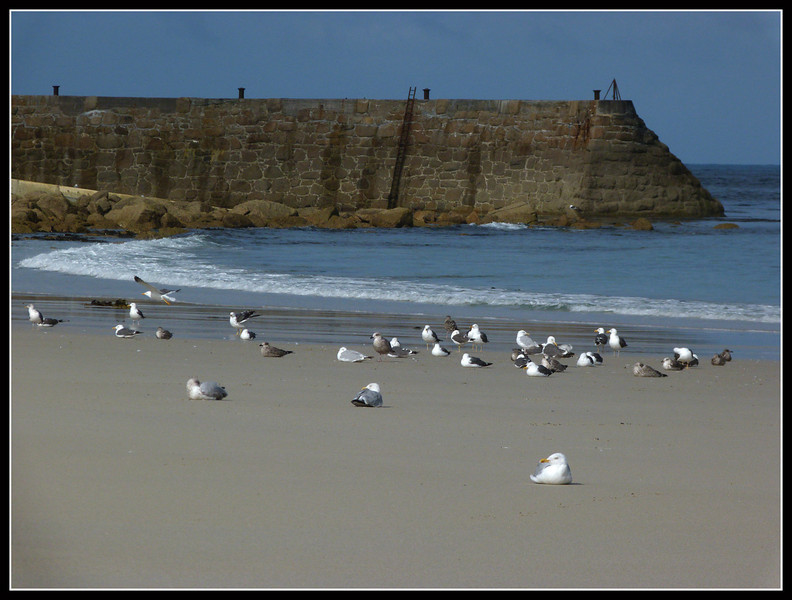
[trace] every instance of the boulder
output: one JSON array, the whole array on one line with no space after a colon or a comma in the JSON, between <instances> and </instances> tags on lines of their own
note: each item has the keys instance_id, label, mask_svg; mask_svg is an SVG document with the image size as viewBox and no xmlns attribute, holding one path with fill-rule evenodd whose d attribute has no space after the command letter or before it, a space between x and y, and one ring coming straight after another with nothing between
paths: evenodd
<instances>
[{"instance_id":1,"label":"boulder","mask_svg":"<svg viewBox=\"0 0 792 600\"><path fill-rule=\"evenodd\" d=\"M641 230L646 231L653 230L653 226L649 220L643 217L640 217L631 223L631 227L636 230Z\"/></svg>"},{"instance_id":2,"label":"boulder","mask_svg":"<svg viewBox=\"0 0 792 600\"><path fill-rule=\"evenodd\" d=\"M230 209L231 213L245 216L253 226L263 227L274 221L281 220L298 215L297 209L289 207L283 204L267 200L259 199L257 200L250 200L239 204Z\"/></svg>"},{"instance_id":3,"label":"boulder","mask_svg":"<svg viewBox=\"0 0 792 600\"><path fill-rule=\"evenodd\" d=\"M517 223L530 224L538 221L538 216L534 207L528 201L519 201L489 212L482 221L485 222L494 222Z\"/></svg>"},{"instance_id":4,"label":"boulder","mask_svg":"<svg viewBox=\"0 0 792 600\"><path fill-rule=\"evenodd\" d=\"M398 207L391 209L383 209L371 208L358 210L355 214L359 217L362 222L374 227L388 228L405 227L413 226L413 217L412 210L406 207Z\"/></svg>"}]
</instances>

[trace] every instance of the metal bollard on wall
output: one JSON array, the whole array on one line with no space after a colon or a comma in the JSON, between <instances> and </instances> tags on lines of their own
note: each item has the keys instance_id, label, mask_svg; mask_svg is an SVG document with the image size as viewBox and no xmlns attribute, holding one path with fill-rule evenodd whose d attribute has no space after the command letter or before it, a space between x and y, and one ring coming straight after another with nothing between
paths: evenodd
<instances>
[{"instance_id":1,"label":"metal bollard on wall","mask_svg":"<svg viewBox=\"0 0 792 600\"><path fill-rule=\"evenodd\" d=\"M59 94L59 85L53 85L53 94L54 96L58 96Z\"/></svg>"},{"instance_id":2,"label":"metal bollard on wall","mask_svg":"<svg viewBox=\"0 0 792 600\"><path fill-rule=\"evenodd\" d=\"M243 99L244 98L245 88L243 87L239 87L238 90L239 96L238 94L239 99Z\"/></svg>"}]
</instances>

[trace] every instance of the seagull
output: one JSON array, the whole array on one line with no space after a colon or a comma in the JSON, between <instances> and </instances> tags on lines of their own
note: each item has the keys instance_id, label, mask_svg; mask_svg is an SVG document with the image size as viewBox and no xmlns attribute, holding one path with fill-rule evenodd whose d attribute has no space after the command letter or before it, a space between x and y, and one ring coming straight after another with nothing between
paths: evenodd
<instances>
[{"instance_id":1,"label":"seagull","mask_svg":"<svg viewBox=\"0 0 792 600\"><path fill-rule=\"evenodd\" d=\"M379 384L375 383L370 383L363 388L351 401L354 406L363 407L378 407L382 406L383 401Z\"/></svg>"},{"instance_id":2,"label":"seagull","mask_svg":"<svg viewBox=\"0 0 792 600\"><path fill-rule=\"evenodd\" d=\"M471 356L467 353L464 353L461 359L461 365L464 367L473 367L477 368L490 366L493 363L484 361L477 357Z\"/></svg>"},{"instance_id":3,"label":"seagull","mask_svg":"<svg viewBox=\"0 0 792 600\"><path fill-rule=\"evenodd\" d=\"M574 356L574 352L572 352L572 346L568 344L558 344L553 336L548 336L546 343L541 347L542 354L549 357L558 358L568 358Z\"/></svg>"},{"instance_id":4,"label":"seagull","mask_svg":"<svg viewBox=\"0 0 792 600\"><path fill-rule=\"evenodd\" d=\"M639 377L667 377L667 375L658 371L651 367L640 362L636 362L632 368L634 376Z\"/></svg>"},{"instance_id":5,"label":"seagull","mask_svg":"<svg viewBox=\"0 0 792 600\"><path fill-rule=\"evenodd\" d=\"M379 354L378 361L382 361L382 355L387 355L392 351L391 346L387 339L383 338L380 332L375 332L369 337L373 340L372 344L376 352Z\"/></svg>"},{"instance_id":6,"label":"seagull","mask_svg":"<svg viewBox=\"0 0 792 600\"><path fill-rule=\"evenodd\" d=\"M426 344L428 349L435 344L439 343L439 339L435 332L431 329L429 325L425 325L422 332L422 338Z\"/></svg>"},{"instance_id":7,"label":"seagull","mask_svg":"<svg viewBox=\"0 0 792 600\"><path fill-rule=\"evenodd\" d=\"M675 347L673 350L675 359L686 367L694 366L698 364L698 359L696 355L688 348L684 347Z\"/></svg>"},{"instance_id":8,"label":"seagull","mask_svg":"<svg viewBox=\"0 0 792 600\"><path fill-rule=\"evenodd\" d=\"M36 323L38 327L52 327L58 324L58 323L65 322L65 320L48 317L43 317L40 323Z\"/></svg>"},{"instance_id":9,"label":"seagull","mask_svg":"<svg viewBox=\"0 0 792 600\"><path fill-rule=\"evenodd\" d=\"M148 291L141 293L153 300L161 300L168 304L176 301L171 295L180 291L180 289L165 289L167 288L160 289L153 286L135 275L134 277L134 281L140 284L148 289Z\"/></svg>"},{"instance_id":10,"label":"seagull","mask_svg":"<svg viewBox=\"0 0 792 600\"><path fill-rule=\"evenodd\" d=\"M676 371L684 369L686 365L684 365L674 358L664 357L662 360L662 365L663 369L671 371Z\"/></svg>"},{"instance_id":11,"label":"seagull","mask_svg":"<svg viewBox=\"0 0 792 600\"><path fill-rule=\"evenodd\" d=\"M466 336L473 346L474 351L478 345L482 351L485 345L488 341L486 334L480 331L478 324L473 324L470 329L467 333Z\"/></svg>"},{"instance_id":12,"label":"seagull","mask_svg":"<svg viewBox=\"0 0 792 600\"><path fill-rule=\"evenodd\" d=\"M29 321L34 325L40 325L43 320L43 315L33 304L29 304L25 306L27 307L29 314Z\"/></svg>"},{"instance_id":13,"label":"seagull","mask_svg":"<svg viewBox=\"0 0 792 600\"><path fill-rule=\"evenodd\" d=\"M121 338L132 338L136 335L140 334L141 332L137 330L131 329L126 328L123 324L119 324L114 327L116 337Z\"/></svg>"},{"instance_id":14,"label":"seagull","mask_svg":"<svg viewBox=\"0 0 792 600\"><path fill-rule=\"evenodd\" d=\"M159 339L169 339L172 337L172 333L170 331L166 330L162 327L158 327L155 333L155 336Z\"/></svg>"},{"instance_id":15,"label":"seagull","mask_svg":"<svg viewBox=\"0 0 792 600\"><path fill-rule=\"evenodd\" d=\"M603 360L602 356L598 353L594 352L581 353L581 354L577 362L577 366L598 366L603 364Z\"/></svg>"},{"instance_id":16,"label":"seagull","mask_svg":"<svg viewBox=\"0 0 792 600\"><path fill-rule=\"evenodd\" d=\"M731 351L725 348L724 351L713 356L711 360L711 364L717 366L723 366L726 362L731 361Z\"/></svg>"},{"instance_id":17,"label":"seagull","mask_svg":"<svg viewBox=\"0 0 792 600\"><path fill-rule=\"evenodd\" d=\"M516 341L517 345L521 348L526 355L541 353L541 346L531 338L529 333L524 330L520 330L517 334Z\"/></svg>"},{"instance_id":18,"label":"seagull","mask_svg":"<svg viewBox=\"0 0 792 600\"><path fill-rule=\"evenodd\" d=\"M563 453L555 453L545 458L541 459L534 473L529 477L533 482L543 484L568 484L572 482L571 470Z\"/></svg>"},{"instance_id":19,"label":"seagull","mask_svg":"<svg viewBox=\"0 0 792 600\"><path fill-rule=\"evenodd\" d=\"M188 392L189 398L193 400L221 400L228 395L224 387L213 381L205 382L200 382L197 378L192 378L187 381L186 385Z\"/></svg>"},{"instance_id":20,"label":"seagull","mask_svg":"<svg viewBox=\"0 0 792 600\"><path fill-rule=\"evenodd\" d=\"M542 377L550 376L553 372L545 366L535 363L532 361L528 361L524 368L528 376L537 377L537 376Z\"/></svg>"},{"instance_id":21,"label":"seagull","mask_svg":"<svg viewBox=\"0 0 792 600\"><path fill-rule=\"evenodd\" d=\"M461 352L461 347L465 344L469 342L469 340L465 335L461 334L459 330L455 329L451 335L451 339L458 347L458 351Z\"/></svg>"},{"instance_id":22,"label":"seagull","mask_svg":"<svg viewBox=\"0 0 792 600\"><path fill-rule=\"evenodd\" d=\"M452 335L453 331L458 329L456 322L447 314L444 321L444 328L448 335Z\"/></svg>"},{"instance_id":23,"label":"seagull","mask_svg":"<svg viewBox=\"0 0 792 600\"><path fill-rule=\"evenodd\" d=\"M450 351L442 347L439 342L436 342L433 347L431 352L433 356L442 357L450 355Z\"/></svg>"},{"instance_id":24,"label":"seagull","mask_svg":"<svg viewBox=\"0 0 792 600\"><path fill-rule=\"evenodd\" d=\"M611 328L608 332L610 335L608 341L609 345L618 356L621 349L627 346L627 342L623 337L619 336L615 328Z\"/></svg>"},{"instance_id":25,"label":"seagull","mask_svg":"<svg viewBox=\"0 0 792 600\"><path fill-rule=\"evenodd\" d=\"M371 359L372 357L363 354L357 351L353 350L347 348L342 346L339 349L337 353L337 359L342 362L360 362L366 359Z\"/></svg>"},{"instance_id":26,"label":"seagull","mask_svg":"<svg viewBox=\"0 0 792 600\"><path fill-rule=\"evenodd\" d=\"M597 349L600 353L604 350L604 346L608 343L608 335L606 335L604 328L601 327L595 330L595 335L594 342Z\"/></svg>"},{"instance_id":27,"label":"seagull","mask_svg":"<svg viewBox=\"0 0 792 600\"><path fill-rule=\"evenodd\" d=\"M264 357L282 357L289 354L293 353L293 351L285 350L275 347L271 345L267 342L264 342L260 344L259 343L261 355Z\"/></svg>"},{"instance_id":28,"label":"seagull","mask_svg":"<svg viewBox=\"0 0 792 600\"><path fill-rule=\"evenodd\" d=\"M521 352L512 354L512 360L515 367L520 368L525 368L528 363L532 362L530 358Z\"/></svg>"},{"instance_id":29,"label":"seagull","mask_svg":"<svg viewBox=\"0 0 792 600\"><path fill-rule=\"evenodd\" d=\"M254 332L250 331L246 328L245 328L241 330L240 334L240 338L243 340L250 340L255 339L256 335Z\"/></svg>"},{"instance_id":30,"label":"seagull","mask_svg":"<svg viewBox=\"0 0 792 600\"><path fill-rule=\"evenodd\" d=\"M412 355L417 354L417 351L403 347L401 345L397 337L394 337L390 340L391 352L387 354L392 357L401 358Z\"/></svg>"},{"instance_id":31,"label":"seagull","mask_svg":"<svg viewBox=\"0 0 792 600\"><path fill-rule=\"evenodd\" d=\"M563 372L567 367L567 365L564 365L554 358L550 357L542 356L541 365L553 372Z\"/></svg>"},{"instance_id":32,"label":"seagull","mask_svg":"<svg viewBox=\"0 0 792 600\"><path fill-rule=\"evenodd\" d=\"M138 322L146 316L142 312L137 306L135 302L131 302L130 305L129 315L133 323Z\"/></svg>"},{"instance_id":33,"label":"seagull","mask_svg":"<svg viewBox=\"0 0 792 600\"><path fill-rule=\"evenodd\" d=\"M253 318L259 316L254 310L247 310L241 312L238 314L234 312L230 312L229 322L231 326L235 328L238 336L240 332L244 327L244 323Z\"/></svg>"}]
</instances>

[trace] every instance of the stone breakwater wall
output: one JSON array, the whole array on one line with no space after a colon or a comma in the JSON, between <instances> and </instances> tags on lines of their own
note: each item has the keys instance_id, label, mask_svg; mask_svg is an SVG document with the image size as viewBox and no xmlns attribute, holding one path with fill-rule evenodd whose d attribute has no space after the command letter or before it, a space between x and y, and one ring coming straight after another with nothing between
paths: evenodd
<instances>
[{"instance_id":1,"label":"stone breakwater wall","mask_svg":"<svg viewBox=\"0 0 792 600\"><path fill-rule=\"evenodd\" d=\"M504 220L528 222L562 216L571 203L588 219L657 218L690 218L723 214L723 208L642 121L630 100L540 101L514 100L415 100L397 199L389 198L407 101L362 99L236 99L84 97L74 96L11 96L11 176L15 179L230 209L251 201L267 201L295 209L321 209L343 214L364 209L399 209L411 211L414 224L431 224L445 214L471 221Z\"/></svg>"}]
</instances>

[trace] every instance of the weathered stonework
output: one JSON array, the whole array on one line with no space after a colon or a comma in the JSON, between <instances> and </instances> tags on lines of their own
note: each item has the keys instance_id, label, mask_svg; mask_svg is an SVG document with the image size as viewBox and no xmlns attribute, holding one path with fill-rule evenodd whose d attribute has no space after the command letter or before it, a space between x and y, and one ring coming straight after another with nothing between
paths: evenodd
<instances>
[{"instance_id":1,"label":"weathered stonework","mask_svg":"<svg viewBox=\"0 0 792 600\"><path fill-rule=\"evenodd\" d=\"M405 108L405 100L128 98L57 96L12 96L11 125L12 178L228 208L253 200L266 200L297 209L333 209L341 214L368 208L396 208L388 199ZM560 216L572 203L588 218L684 218L723 214L723 208L641 120L630 101L592 100L588 101L460 100L416 100L397 205L420 215L460 213L482 221L491 213L519 205L540 218Z\"/></svg>"}]
</instances>

